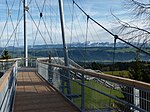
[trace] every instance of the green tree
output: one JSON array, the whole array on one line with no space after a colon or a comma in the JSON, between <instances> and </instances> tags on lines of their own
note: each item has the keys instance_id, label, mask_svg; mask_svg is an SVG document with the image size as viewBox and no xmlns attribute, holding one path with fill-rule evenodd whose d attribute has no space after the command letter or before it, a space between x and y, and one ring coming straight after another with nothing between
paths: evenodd
<instances>
[{"instance_id":1,"label":"green tree","mask_svg":"<svg viewBox=\"0 0 150 112\"><path fill-rule=\"evenodd\" d=\"M2 59L10 59L11 57L8 51L8 50L5 49L3 52L2 57Z\"/></svg>"},{"instance_id":2,"label":"green tree","mask_svg":"<svg viewBox=\"0 0 150 112\"><path fill-rule=\"evenodd\" d=\"M142 75L141 65L139 55L139 53L137 53L137 55L135 59L135 62L132 63L130 68L129 69L129 78L136 80L138 80L142 81L143 80Z\"/></svg>"},{"instance_id":3,"label":"green tree","mask_svg":"<svg viewBox=\"0 0 150 112\"><path fill-rule=\"evenodd\" d=\"M99 70L100 68L98 63L94 62L92 62L91 66L93 70Z\"/></svg>"},{"instance_id":4,"label":"green tree","mask_svg":"<svg viewBox=\"0 0 150 112\"><path fill-rule=\"evenodd\" d=\"M135 59L135 62L132 62L132 64L129 70L129 78L136 80L143 81L144 82L148 82L149 84L150 80L149 82L150 78L150 75L149 68L145 66L145 64L140 61L139 53L137 51L137 55Z\"/></svg>"},{"instance_id":5,"label":"green tree","mask_svg":"<svg viewBox=\"0 0 150 112\"><path fill-rule=\"evenodd\" d=\"M150 73L146 66L145 65L145 64L140 61L139 52L137 52L137 55L135 59L135 62L132 62L131 68L129 70L129 77L132 79L141 81L146 82L150 82L150 77L149 73ZM125 86L121 88L123 92L124 98L125 100L131 103L135 103L133 102L134 100L133 96L132 94L134 94L133 90L134 92L133 88L126 86ZM140 97L144 98L139 101L142 103L140 103L141 107L141 108L145 108L146 110L145 106L146 105L148 107L148 106L150 103L146 102L148 101L142 100L145 99L149 98L150 97L146 97L150 94L144 91L140 90ZM131 111L130 108L130 106L127 107L127 108L129 112ZM131 93L129 94L124 93L125 91L129 93ZM148 108L146 109L149 110L150 110L150 108Z\"/></svg>"}]
</instances>

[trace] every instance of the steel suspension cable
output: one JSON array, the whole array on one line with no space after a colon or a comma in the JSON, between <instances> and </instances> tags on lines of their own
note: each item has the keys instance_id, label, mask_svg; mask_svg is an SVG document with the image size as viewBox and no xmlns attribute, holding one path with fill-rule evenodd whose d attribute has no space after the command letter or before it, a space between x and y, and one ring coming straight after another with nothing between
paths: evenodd
<instances>
[{"instance_id":1,"label":"steel suspension cable","mask_svg":"<svg viewBox=\"0 0 150 112\"><path fill-rule=\"evenodd\" d=\"M51 42L53 45L53 41L49 32L45 21L44 20L42 16L42 18L43 22L47 32Z\"/></svg>"},{"instance_id":2,"label":"steel suspension cable","mask_svg":"<svg viewBox=\"0 0 150 112\"><path fill-rule=\"evenodd\" d=\"M16 34L17 30L16 28L15 30L15 28L11 15L10 18L13 28L13 31L14 29ZM16 39L18 46L19 44L19 42L17 40L16 35L14 41Z\"/></svg>"},{"instance_id":3,"label":"steel suspension cable","mask_svg":"<svg viewBox=\"0 0 150 112\"><path fill-rule=\"evenodd\" d=\"M44 4L42 5L42 10L40 11L40 7L38 5L37 1L35 0L36 6L37 6L38 10L40 12L40 19L39 19L38 25L36 27L38 27L38 29L36 30L35 36L33 40L33 44L32 45L34 47L37 37L39 30L38 30L40 26L41 23L41 19L42 17L41 17L41 13L43 13ZM33 34L33 24L32 24L32 34ZM32 14L32 11L31 11ZM45 3L45 2L44 3Z\"/></svg>"},{"instance_id":4,"label":"steel suspension cable","mask_svg":"<svg viewBox=\"0 0 150 112\"><path fill-rule=\"evenodd\" d=\"M112 75L114 75L115 67L115 63L116 51L116 46L117 38L114 38L114 47L113 51L114 49L113 53L113 57L112 62L113 60L112 69ZM112 98L109 98L109 106L111 106L111 104ZM112 93L112 88L110 88L110 96Z\"/></svg>"},{"instance_id":5,"label":"steel suspension cable","mask_svg":"<svg viewBox=\"0 0 150 112\"><path fill-rule=\"evenodd\" d=\"M138 50L150 56L150 53L142 49L141 49L134 45L118 37L120 36L116 35L110 31L98 22L87 14L74 0L72 0L77 7L82 11L84 15L89 16L89 20L90 19L98 25L107 32L115 38L116 38L121 41L125 43Z\"/></svg>"},{"instance_id":6,"label":"steel suspension cable","mask_svg":"<svg viewBox=\"0 0 150 112\"><path fill-rule=\"evenodd\" d=\"M19 22L20 13L21 5L21 1L19 1L18 14L17 18L17 22ZM19 46L19 33L18 34L18 40L17 38L18 42L18 48ZM21 56L21 49L19 49L19 53L20 51L19 56L20 58ZM18 33L20 30L20 28L17 27L17 28Z\"/></svg>"},{"instance_id":7,"label":"steel suspension cable","mask_svg":"<svg viewBox=\"0 0 150 112\"><path fill-rule=\"evenodd\" d=\"M79 50L78 50L81 55L83 58L83 60L85 60L84 57L85 58L84 54ZM74 25L76 36L78 36L78 34L77 31L78 33L76 26ZM84 35L82 29L81 30L83 36L84 38ZM79 24L80 29L81 27L81 25ZM78 41L79 43L79 38ZM78 17L76 18L78 19ZM78 22L79 22L80 21L78 21Z\"/></svg>"},{"instance_id":8,"label":"steel suspension cable","mask_svg":"<svg viewBox=\"0 0 150 112\"><path fill-rule=\"evenodd\" d=\"M51 22L51 29L50 27L51 31L51 35L49 34L48 33L49 37L52 37L53 34L52 29L52 19L53 18L49 17ZM55 13L56 16L58 16L57 12L55 12L55 11L52 7L52 6L51 4L50 11L51 12ZM57 23L59 23L57 21L57 17L55 21L56 21L55 29L56 28L55 32L57 32L56 31L56 29L58 33L59 31L57 27ZM59 55L56 50L57 49L53 49L57 52L55 52L58 57ZM49 32L45 21L44 21L48 32ZM56 33L55 33L54 34L55 39L58 39L56 37ZM50 40L53 44L54 42L52 40L52 38L50 38Z\"/></svg>"},{"instance_id":9,"label":"steel suspension cable","mask_svg":"<svg viewBox=\"0 0 150 112\"><path fill-rule=\"evenodd\" d=\"M53 43L53 41L47 27L45 20L43 19L43 15L41 15L43 13L45 2L46 4L46 0L44 2L42 7L42 11L40 11L40 7L38 5L37 1L35 0L36 1L36 5L38 8L39 14L40 12L40 18L39 22L38 27L39 28L41 20L42 20L46 29L46 33L47 32L50 39L51 43ZM37 37L38 29L36 33L36 34L33 45L34 45ZM58 54L54 48L56 54L58 55ZM49 51L49 56L51 53L49 49ZM45 41L46 41L46 40L45 39ZM47 46L48 48L48 45ZM54 59L55 61L55 58Z\"/></svg>"},{"instance_id":10,"label":"steel suspension cable","mask_svg":"<svg viewBox=\"0 0 150 112\"><path fill-rule=\"evenodd\" d=\"M50 19L50 26L51 38L53 35L52 31L53 32L52 26L53 28L52 19L53 18L49 17ZM52 1L50 1L50 17L52 13Z\"/></svg>"},{"instance_id":11,"label":"steel suspension cable","mask_svg":"<svg viewBox=\"0 0 150 112\"><path fill-rule=\"evenodd\" d=\"M27 5L29 6L33 0L30 0Z\"/></svg>"},{"instance_id":12,"label":"steel suspension cable","mask_svg":"<svg viewBox=\"0 0 150 112\"><path fill-rule=\"evenodd\" d=\"M72 23L74 22L74 16L75 16L76 19L77 19L78 23L79 24L80 30L82 32L82 35L86 41L86 37L84 36L85 33L84 34L80 22L79 22L79 19L75 10L74 11L69 11L72 12L71 14L72 14L72 19L73 19L73 22ZM74 27L75 31L77 37L79 37L79 35L76 26L72 24L71 24L72 26L71 26L72 27L70 32L72 32L72 36L73 36L73 27ZM82 53L82 51L79 50L77 50L81 54L81 56L83 58L83 63L85 59L85 55ZM72 55L72 53L70 52L70 56L74 58L74 56ZM73 5L72 6L74 6L74 3L72 2ZM91 66L90 64L87 65ZM79 42L79 39L78 39L78 42ZM70 47L71 47L71 44L70 44ZM70 48L71 51L71 48ZM75 15L73 16L73 15ZM74 13L75 13L75 14ZM86 22L86 21L85 21ZM69 28L68 29L69 29Z\"/></svg>"},{"instance_id":13,"label":"steel suspension cable","mask_svg":"<svg viewBox=\"0 0 150 112\"><path fill-rule=\"evenodd\" d=\"M13 0L13 2L10 9L12 10L13 7L16 0Z\"/></svg>"},{"instance_id":14,"label":"steel suspension cable","mask_svg":"<svg viewBox=\"0 0 150 112\"><path fill-rule=\"evenodd\" d=\"M40 12L40 9L36 0L35 1L36 5L40 14L42 14L40 13L43 13L44 5L46 0L44 2L43 7L42 5L42 10ZM33 47L35 44L36 39L37 37L38 31L37 29L33 43ZM39 22L37 26L39 28L41 21L41 17L42 19L41 15L40 16Z\"/></svg>"},{"instance_id":15,"label":"steel suspension cable","mask_svg":"<svg viewBox=\"0 0 150 112\"><path fill-rule=\"evenodd\" d=\"M21 21L23 17L24 16L22 16L14 29L11 35L10 36L10 37L7 42L5 46L4 47L3 51L1 52L1 56L3 52L10 41L16 30Z\"/></svg>"},{"instance_id":16,"label":"steel suspension cable","mask_svg":"<svg viewBox=\"0 0 150 112\"><path fill-rule=\"evenodd\" d=\"M72 49L71 43L72 43L73 34L74 20L74 10L75 12L74 7L74 3L72 1L72 10L69 4L69 1L70 0L67 0L68 5L69 5L69 9L71 16L71 31L68 26L67 28L67 24L66 23L66 28L71 32L70 37L71 37L70 40L70 47L67 49L70 50L69 54L72 59L75 59L75 56L71 53ZM78 50L79 52L82 56L83 57L85 56L80 52L82 51ZM77 32L76 33L77 35Z\"/></svg>"},{"instance_id":17,"label":"steel suspension cable","mask_svg":"<svg viewBox=\"0 0 150 112\"><path fill-rule=\"evenodd\" d=\"M84 61L84 65L86 65L87 53L87 46L88 42L87 44L88 36L88 32L89 24L88 26L89 22L89 16L87 16L86 28L85 39L85 52Z\"/></svg>"},{"instance_id":18,"label":"steel suspension cable","mask_svg":"<svg viewBox=\"0 0 150 112\"><path fill-rule=\"evenodd\" d=\"M36 25L37 29L33 43L33 47L34 46L36 41L37 35L40 30L38 30L40 26L42 17L42 14L44 9L44 5L46 1L46 0L44 2L42 6L42 10L40 12L40 7L38 5L37 1L35 0L36 5L40 14L40 18L37 26ZM46 40L45 41L46 43ZM50 51L49 52L50 54Z\"/></svg>"},{"instance_id":19,"label":"steel suspension cable","mask_svg":"<svg viewBox=\"0 0 150 112\"><path fill-rule=\"evenodd\" d=\"M74 59L74 57L71 52L72 48L71 44L72 42L73 35L73 31L74 17L74 4L72 4L72 9L73 10L69 10L71 14L71 29L70 34L71 32L70 37L70 47L68 47L69 52L70 50L69 54L70 56L68 57L71 57L70 60L71 58ZM69 1L67 0L67 1L69 8L70 9L71 9L70 4L69 6ZM66 26L67 26L67 25L66 24ZM69 28L68 29L69 31Z\"/></svg>"},{"instance_id":20,"label":"steel suspension cable","mask_svg":"<svg viewBox=\"0 0 150 112\"><path fill-rule=\"evenodd\" d=\"M6 45L5 44L3 51L2 49L1 56L2 54L9 42L16 31L17 28L23 16L22 16L20 20L19 19L19 23L18 21L17 24L15 28L13 28L13 30L12 34L11 34L9 39L7 40ZM9 14L8 13L7 19L5 23L4 27L2 31L2 33L0 37L1 39L2 37L8 22L9 18ZM7 0L6 0L6 4L8 11L10 11L9 6ZM14 3L13 3L11 8L14 8L13 7ZM12 10L13 9L11 9L11 10Z\"/></svg>"},{"instance_id":21,"label":"steel suspension cable","mask_svg":"<svg viewBox=\"0 0 150 112\"><path fill-rule=\"evenodd\" d=\"M107 32L113 36L115 36L115 34L114 34L104 27L104 26L99 23L94 19L87 14L77 3L73 0L74 4L82 11L84 15L89 16L89 20L90 19L97 24Z\"/></svg>"},{"instance_id":22,"label":"steel suspension cable","mask_svg":"<svg viewBox=\"0 0 150 112\"><path fill-rule=\"evenodd\" d=\"M10 17L10 21L11 21L12 27L14 31L14 24L12 20L11 12L14 5L15 0L13 0L13 2L11 8L10 9L7 0L6 1L7 10L8 10L8 17ZM15 40L16 39L17 42L17 38L16 38L16 32L17 32L17 29L15 30L15 38L14 38L13 52L14 52ZM8 33L8 28L7 28L7 33ZM7 27L9 27L7 26ZM17 44L19 44L17 43ZM8 35L8 34L7 34ZM14 54L14 53L13 54Z\"/></svg>"},{"instance_id":23,"label":"steel suspension cable","mask_svg":"<svg viewBox=\"0 0 150 112\"><path fill-rule=\"evenodd\" d=\"M113 57L112 62L113 60L113 66L112 75L114 75L115 67L115 63L116 51L116 46L117 38L114 38L114 46Z\"/></svg>"},{"instance_id":24,"label":"steel suspension cable","mask_svg":"<svg viewBox=\"0 0 150 112\"><path fill-rule=\"evenodd\" d=\"M33 45L34 46L37 38L38 30L37 30L34 38ZM37 26L39 28L41 21L41 17L40 19Z\"/></svg>"},{"instance_id":25,"label":"steel suspension cable","mask_svg":"<svg viewBox=\"0 0 150 112\"><path fill-rule=\"evenodd\" d=\"M2 37L4 32L6 27L7 27L7 22L8 24L9 17L7 17L7 19L2 30L2 32L0 36L0 40Z\"/></svg>"},{"instance_id":26,"label":"steel suspension cable","mask_svg":"<svg viewBox=\"0 0 150 112\"><path fill-rule=\"evenodd\" d=\"M51 36L46 25L46 23L43 18L42 16L42 19L47 32L51 42L53 45L53 41ZM56 54L57 56L58 54L56 50L55 48L54 50ZM55 58L54 59L55 61Z\"/></svg>"},{"instance_id":27,"label":"steel suspension cable","mask_svg":"<svg viewBox=\"0 0 150 112\"><path fill-rule=\"evenodd\" d=\"M42 34L35 21L29 11L27 11L34 24L39 32L43 40L47 47L48 47L48 45ZM49 54L50 54L50 50L48 49Z\"/></svg>"},{"instance_id":28,"label":"steel suspension cable","mask_svg":"<svg viewBox=\"0 0 150 112\"><path fill-rule=\"evenodd\" d=\"M70 43L70 47L71 49L71 45L73 36L73 30L74 18L74 2L72 5L72 12L71 25L71 34Z\"/></svg>"}]
</instances>

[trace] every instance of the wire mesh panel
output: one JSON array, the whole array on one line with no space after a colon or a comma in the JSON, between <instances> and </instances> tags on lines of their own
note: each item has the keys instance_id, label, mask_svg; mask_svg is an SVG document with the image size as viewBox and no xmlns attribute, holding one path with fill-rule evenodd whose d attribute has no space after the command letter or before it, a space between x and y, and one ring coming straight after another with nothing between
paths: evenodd
<instances>
[{"instance_id":1,"label":"wire mesh panel","mask_svg":"<svg viewBox=\"0 0 150 112\"><path fill-rule=\"evenodd\" d=\"M17 61L10 69L6 71L6 72L0 79L0 100L1 98L0 103L0 112L8 112L12 111L13 103L15 95L16 89L15 90L16 82L17 66Z\"/></svg>"},{"instance_id":2,"label":"wire mesh panel","mask_svg":"<svg viewBox=\"0 0 150 112\"><path fill-rule=\"evenodd\" d=\"M133 112L133 111L138 112L146 112L150 111L150 88L149 90L150 85L147 83L142 82L124 78L109 75L102 73L98 73L81 69L71 68L60 65L51 64L43 62L38 61L38 66L41 66L38 71L40 71L40 69L44 69L48 72L48 79L45 80L47 80L60 92L82 111L96 112L99 111L108 111ZM68 76L66 71L69 71L69 78ZM50 66L48 67L44 67L42 68L42 66ZM42 73L38 72L42 75L44 75Z\"/></svg>"}]
</instances>

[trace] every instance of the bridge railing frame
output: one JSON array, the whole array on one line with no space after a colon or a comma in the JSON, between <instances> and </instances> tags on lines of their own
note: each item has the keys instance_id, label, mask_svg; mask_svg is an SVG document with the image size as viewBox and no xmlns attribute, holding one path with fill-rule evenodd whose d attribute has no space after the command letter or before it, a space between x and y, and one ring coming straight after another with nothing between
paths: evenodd
<instances>
[{"instance_id":1,"label":"bridge railing frame","mask_svg":"<svg viewBox=\"0 0 150 112\"><path fill-rule=\"evenodd\" d=\"M11 62L13 62L14 63L11 68L8 69L0 79L0 100L1 98L0 103L0 112L8 112L13 111L14 99L15 99L16 89L16 82L17 78L16 80L17 72L18 71L17 68L18 68L17 61L12 60ZM3 62L9 62L7 61L9 60L3 60ZM9 61L10 62L10 59Z\"/></svg>"},{"instance_id":2,"label":"bridge railing frame","mask_svg":"<svg viewBox=\"0 0 150 112\"><path fill-rule=\"evenodd\" d=\"M72 68L61 65L49 63L38 60L37 61L37 66L39 66L38 69L38 73L44 77L42 78L44 78L50 82L54 79L48 79L48 71L52 72L56 72L50 67L55 67L59 69L72 71L73 72L76 74L82 74L81 76L81 80L79 81L72 79L74 78L68 79L74 82L79 84L81 87L81 104L79 107L81 111L83 111L88 110L86 106L85 105L85 97L84 99L85 93L85 88L91 89L91 90L103 95L116 101L126 106L128 106L130 111L141 112L145 112L149 111L149 107L142 107L140 106L145 104L139 104L139 102L140 101L144 102L146 102L146 105L150 106L150 97L149 99L150 91L150 84L139 81L134 80L120 77L110 75L102 73L97 73L92 71L88 71L84 69L80 69ZM117 84L121 87L125 87L128 91L124 91L118 90L123 93L134 98L138 98L138 101L132 101L132 103L125 100L121 99L117 97L104 92L103 91L93 87L85 84L84 81L86 80L85 77L86 76L88 76L100 79L111 82ZM139 96L139 94L144 94L148 95L148 99L144 98ZM39 72L39 69L41 69L45 70L45 73L47 70L47 75L42 72ZM71 100L69 101L73 101L71 97L69 95L65 95ZM67 78L66 76L59 73L59 75L62 75L63 77ZM60 91L61 93L61 89L58 88L60 87L55 87ZM138 92L138 94L133 94L136 92ZM112 106L111 106L108 108L112 108ZM112 88L110 89L115 89L113 88ZM54 84L53 86L55 86ZM129 92L130 90L130 94Z\"/></svg>"}]
</instances>

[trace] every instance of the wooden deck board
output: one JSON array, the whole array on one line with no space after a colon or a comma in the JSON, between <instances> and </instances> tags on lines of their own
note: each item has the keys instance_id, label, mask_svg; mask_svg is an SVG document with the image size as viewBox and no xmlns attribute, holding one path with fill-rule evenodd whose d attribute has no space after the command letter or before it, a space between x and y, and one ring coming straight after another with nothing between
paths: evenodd
<instances>
[{"instance_id":1,"label":"wooden deck board","mask_svg":"<svg viewBox=\"0 0 150 112\"><path fill-rule=\"evenodd\" d=\"M76 108L72 105L66 100L54 89L44 80L34 72L19 72L17 78L17 85L15 103L14 108L14 112L78 112L77 108Z\"/></svg>"}]
</instances>

